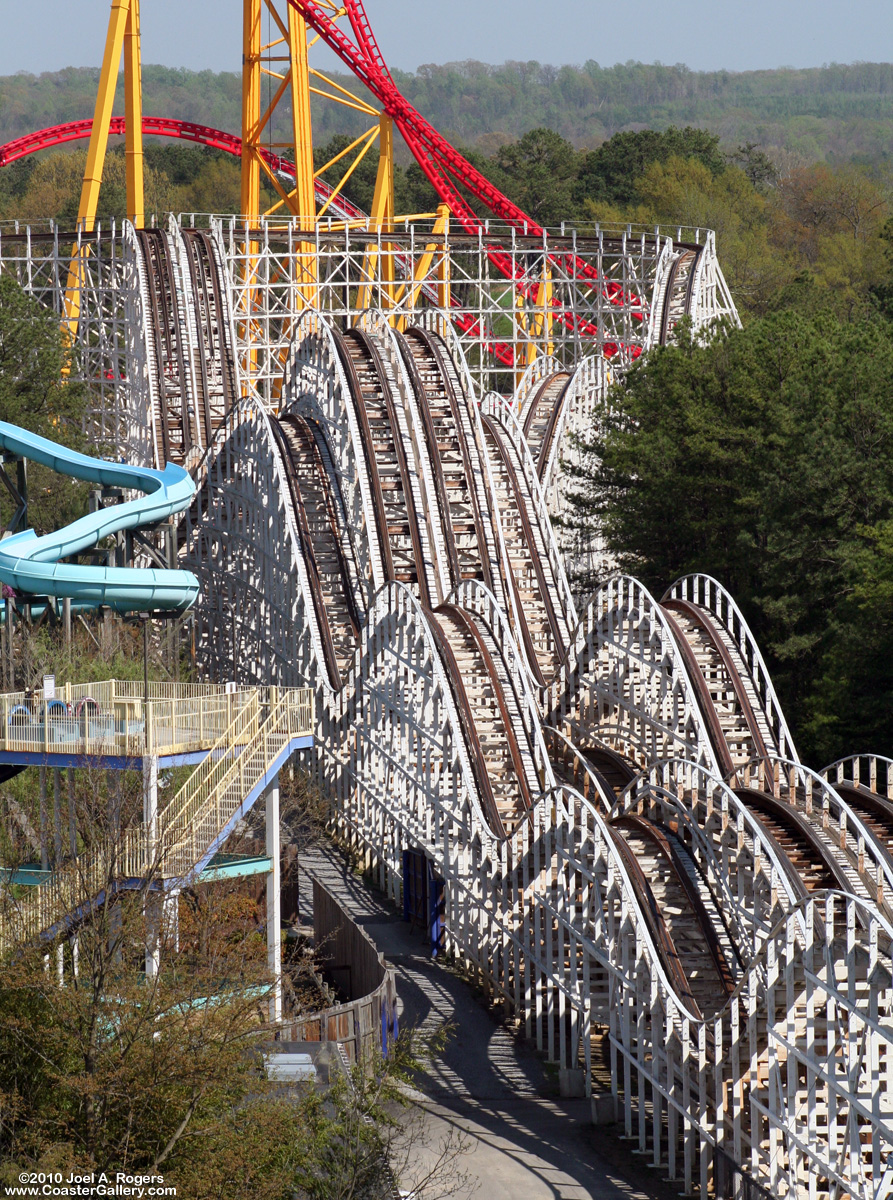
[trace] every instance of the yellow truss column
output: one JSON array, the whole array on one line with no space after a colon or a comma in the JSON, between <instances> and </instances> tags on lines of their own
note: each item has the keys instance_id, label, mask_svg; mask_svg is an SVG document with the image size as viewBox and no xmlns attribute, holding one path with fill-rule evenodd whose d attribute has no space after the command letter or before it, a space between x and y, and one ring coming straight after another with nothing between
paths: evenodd
<instances>
[{"instance_id":1,"label":"yellow truss column","mask_svg":"<svg viewBox=\"0 0 893 1200\"><path fill-rule=\"evenodd\" d=\"M130 18L131 0L112 0L109 24L97 96L78 213L78 222L87 233L93 229L98 202L106 153L114 99L126 28Z\"/></svg>"},{"instance_id":2,"label":"yellow truss column","mask_svg":"<svg viewBox=\"0 0 893 1200\"><path fill-rule=\"evenodd\" d=\"M250 230L257 224L260 207L260 157L258 153L261 121L261 28L262 0L243 0L243 15L242 146L240 206L245 223L244 268L243 287L239 304L243 341L252 346L252 316L254 307L258 261L258 244L249 237ZM251 348L245 363L247 376L252 377L256 374L258 358L256 350Z\"/></svg>"},{"instance_id":3,"label":"yellow truss column","mask_svg":"<svg viewBox=\"0 0 893 1200\"><path fill-rule=\"evenodd\" d=\"M316 208L310 91L310 74L308 58L306 22L293 6L288 5L288 44L289 48L293 143L294 147L295 179L292 208L300 220L302 229L315 230ZM315 252L314 244L301 242L297 267L298 301L305 307L315 307L318 303Z\"/></svg>"},{"instance_id":4,"label":"yellow truss column","mask_svg":"<svg viewBox=\"0 0 893 1200\"><path fill-rule=\"evenodd\" d=\"M394 186L393 121L386 113L382 112L379 119L379 161L369 225L379 233L378 242L367 245L361 273L362 284L358 292L356 306L358 313L371 306L375 282L379 282L382 307L393 309L395 302L394 244L382 239L382 235L392 231L395 212Z\"/></svg>"},{"instance_id":5,"label":"yellow truss column","mask_svg":"<svg viewBox=\"0 0 893 1200\"><path fill-rule=\"evenodd\" d=\"M544 338L543 353L548 356L554 352L553 333L553 290L552 275L548 258L544 256L542 281L538 284L536 304L542 308L532 318L530 324L531 337L535 339ZM531 340L527 348L527 358L528 364L534 361L536 356L535 346Z\"/></svg>"},{"instance_id":6,"label":"yellow truss column","mask_svg":"<svg viewBox=\"0 0 893 1200\"><path fill-rule=\"evenodd\" d=\"M554 352L553 333L553 282L548 257L544 255L542 279L535 285L530 286L530 308L526 306L524 294L519 290L516 294L516 338L521 344L516 360L515 383L516 388L520 385L525 369L535 362L538 353L537 342L542 341L542 353L549 356Z\"/></svg>"},{"instance_id":7,"label":"yellow truss column","mask_svg":"<svg viewBox=\"0 0 893 1200\"><path fill-rule=\"evenodd\" d=\"M434 270L433 277L436 281L438 308L448 308L451 302L450 291L449 253L448 243L450 210L445 204L437 207L437 215L430 235L436 238L443 237L443 243L432 242L427 244L415 265L412 282L405 305L396 327L401 332L405 331L407 321L415 312L421 290L426 280L430 280L433 266ZM401 286L396 295L395 303L400 304L404 294L405 286Z\"/></svg>"},{"instance_id":8,"label":"yellow truss column","mask_svg":"<svg viewBox=\"0 0 893 1200\"><path fill-rule=\"evenodd\" d=\"M240 202L242 215L249 220L256 220L260 210L260 165L259 144L261 117L261 22L262 0L243 0L243 54L241 192Z\"/></svg>"},{"instance_id":9,"label":"yellow truss column","mask_svg":"<svg viewBox=\"0 0 893 1200\"><path fill-rule=\"evenodd\" d=\"M288 31L292 111L293 115L293 136L296 172L294 193L295 211L310 228L316 212L311 110L310 103L310 76L306 36L307 32L305 20L290 4L288 10Z\"/></svg>"},{"instance_id":10,"label":"yellow truss column","mask_svg":"<svg viewBox=\"0 0 893 1200\"><path fill-rule=\"evenodd\" d=\"M437 284L438 307L445 310L451 307L451 286L449 240L449 221L450 211L446 205L440 205L437 210L438 218L434 232L442 232L444 239L441 249L441 254L437 266Z\"/></svg>"},{"instance_id":11,"label":"yellow truss column","mask_svg":"<svg viewBox=\"0 0 893 1200\"><path fill-rule=\"evenodd\" d=\"M128 216L136 228L142 228L145 220L142 119L140 24L139 0L130 0L124 38L125 93L126 181Z\"/></svg>"}]
</instances>

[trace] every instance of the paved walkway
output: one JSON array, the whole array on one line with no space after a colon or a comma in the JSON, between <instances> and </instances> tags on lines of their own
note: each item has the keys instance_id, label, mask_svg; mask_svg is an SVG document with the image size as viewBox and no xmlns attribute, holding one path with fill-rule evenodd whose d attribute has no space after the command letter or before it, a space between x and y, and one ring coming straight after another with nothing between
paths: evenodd
<instances>
[{"instance_id":1,"label":"paved walkway","mask_svg":"<svg viewBox=\"0 0 893 1200\"><path fill-rule=\"evenodd\" d=\"M469 1153L460 1157L456 1167L468 1175L470 1187L484 1200L668 1200L679 1196L679 1185L668 1184L633 1152L633 1143L620 1140L613 1129L595 1128L589 1121L589 1101L559 1099L556 1070L542 1060L529 1045L498 1023L479 997L464 981L429 958L421 933L410 928L379 893L371 891L359 877L352 873L338 851L328 845L303 854L302 869L315 875L367 933L396 969L402 1024L430 1030L450 1021L456 1029L444 1052L421 1083L424 1093L417 1098L425 1131L422 1149L401 1182L406 1188L423 1175L449 1131L462 1130ZM309 923L312 886L301 880L302 918ZM457 1198L469 1195L469 1185L446 1193Z\"/></svg>"}]
</instances>

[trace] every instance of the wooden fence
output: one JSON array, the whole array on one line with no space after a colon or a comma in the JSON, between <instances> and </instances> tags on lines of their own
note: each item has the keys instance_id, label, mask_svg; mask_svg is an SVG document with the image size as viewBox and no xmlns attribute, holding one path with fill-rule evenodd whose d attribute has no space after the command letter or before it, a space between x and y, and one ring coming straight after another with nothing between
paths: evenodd
<instances>
[{"instance_id":1,"label":"wooden fence","mask_svg":"<svg viewBox=\"0 0 893 1200\"><path fill-rule=\"evenodd\" d=\"M342 1043L351 1062L366 1060L378 1050L387 1055L398 1034L397 1001L394 970L385 964L384 959L368 936L356 925L320 883L313 879L314 939L327 974L350 999L344 1003L303 1017L281 1028L280 1037L282 1041L315 1041L330 1040Z\"/></svg>"}]
</instances>

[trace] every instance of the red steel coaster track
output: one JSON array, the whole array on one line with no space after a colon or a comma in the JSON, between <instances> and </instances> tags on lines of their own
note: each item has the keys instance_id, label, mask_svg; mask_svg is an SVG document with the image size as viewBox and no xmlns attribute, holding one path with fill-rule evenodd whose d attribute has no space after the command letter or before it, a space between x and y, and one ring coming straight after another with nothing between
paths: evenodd
<instances>
[{"instance_id":1,"label":"red steel coaster track","mask_svg":"<svg viewBox=\"0 0 893 1200\"><path fill-rule=\"evenodd\" d=\"M526 236L543 237L545 230L507 197L445 140L397 89L377 44L361 0L343 0L343 7L357 41L352 42L330 13L313 0L287 0L372 93L395 123L426 176L442 200L467 232L476 235L484 231L484 226L457 188L457 184L465 188L495 216ZM621 285L614 280L601 283L607 298L618 305L629 304L636 319L644 319L641 298L624 295ZM578 275L598 286L598 275L589 264L571 255L564 255L551 260L565 266L572 265ZM511 278L513 273L508 257L494 252L490 259ZM573 321L572 314L561 312L561 320Z\"/></svg>"},{"instance_id":2,"label":"red steel coaster track","mask_svg":"<svg viewBox=\"0 0 893 1200\"><path fill-rule=\"evenodd\" d=\"M206 126L173 118L142 116L142 134L183 140L223 151L237 157L242 156L242 141L240 137ZM31 133L0 146L0 169L34 153L74 141L89 139L92 128L92 117L53 126ZM318 202L330 202L333 215L348 221L367 221L369 215L341 194L330 200L333 188L318 178L314 184ZM484 338L485 347L497 361L510 369L515 365L513 347L502 342ZM484 337L479 321L467 312L454 312L452 319L464 334ZM295 178L295 165L284 157L262 149L263 157L273 171ZM124 136L126 120L121 116L110 119L109 132L111 136ZM616 352L616 347L609 342L603 349L608 357ZM451 304L458 309L458 301L451 297Z\"/></svg>"},{"instance_id":3,"label":"red steel coaster track","mask_svg":"<svg viewBox=\"0 0 893 1200\"><path fill-rule=\"evenodd\" d=\"M338 25L335 17L314 0L287 0L378 100L393 120L432 186L466 233L476 236L486 233L485 226L458 189L463 188L499 220L526 237L540 240L546 231L498 189L443 138L398 90L378 47L361 0L345 0L341 12L348 17L354 40ZM579 286L599 289L610 304L627 307L633 319L642 322L646 316L643 298L625 291L616 280L603 280L590 263L567 251L547 256L551 264L574 275ZM169 118L143 118L143 133L181 138L241 155L241 139L208 127ZM23 137L0 148L0 167L39 149L90 136L90 120L67 123ZM539 304L541 283L521 276L510 255L496 247L487 250L491 262L520 292ZM597 337L597 326L553 300L555 318L586 337ZM263 155L272 168L292 175L294 167L277 155ZM493 344L490 351L506 365L514 365L510 348ZM123 118L112 118L109 133L124 133ZM609 342L603 346L603 354L611 357L621 347ZM641 351L633 345L629 351L634 358Z\"/></svg>"},{"instance_id":4,"label":"red steel coaster track","mask_svg":"<svg viewBox=\"0 0 893 1200\"><path fill-rule=\"evenodd\" d=\"M223 151L237 157L242 156L242 141L240 137L206 126L173 118L142 116L142 134L183 140ZM92 128L92 118L59 124L31 133L0 146L0 168L35 153L74 141L89 139ZM324 181L317 179L315 185L318 202L331 202L332 214L351 222L368 220L368 214L348 200L343 194L330 201L332 190ZM500 363L509 368L515 366L512 346L492 339L485 339L486 348ZM294 178L296 166L287 159L262 149L264 160L276 172ZM479 322L470 314L456 311L452 317L463 333L473 335L483 335ZM119 116L111 118L109 128L110 136L123 136L125 132L125 118ZM617 351L614 345L609 343L603 348L608 357ZM458 308L458 301L451 299L453 306Z\"/></svg>"}]
</instances>

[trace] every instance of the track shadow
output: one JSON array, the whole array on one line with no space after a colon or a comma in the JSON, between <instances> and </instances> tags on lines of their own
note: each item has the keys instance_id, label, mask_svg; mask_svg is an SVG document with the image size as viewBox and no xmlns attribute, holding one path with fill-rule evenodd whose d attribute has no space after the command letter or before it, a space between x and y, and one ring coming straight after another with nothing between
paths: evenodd
<instances>
[{"instance_id":1,"label":"track shadow","mask_svg":"<svg viewBox=\"0 0 893 1200\"><path fill-rule=\"evenodd\" d=\"M465 1130L474 1146L467 1168L479 1182L478 1194L488 1200L586 1200L667 1200L678 1197L678 1188L651 1171L629 1142L620 1138L621 1127L592 1127L589 1101L561 1099L558 1093L558 1070L539 1056L532 1045L499 1021L483 996L448 967L431 958L422 932L412 929L384 896L370 888L332 847L305 856L303 867L320 880L372 939L396 970L402 1027L415 1026L428 1033L448 1023L453 1029L444 1049L418 1081L419 1102L429 1115L431 1141L436 1141L452 1128Z\"/></svg>"}]
</instances>

